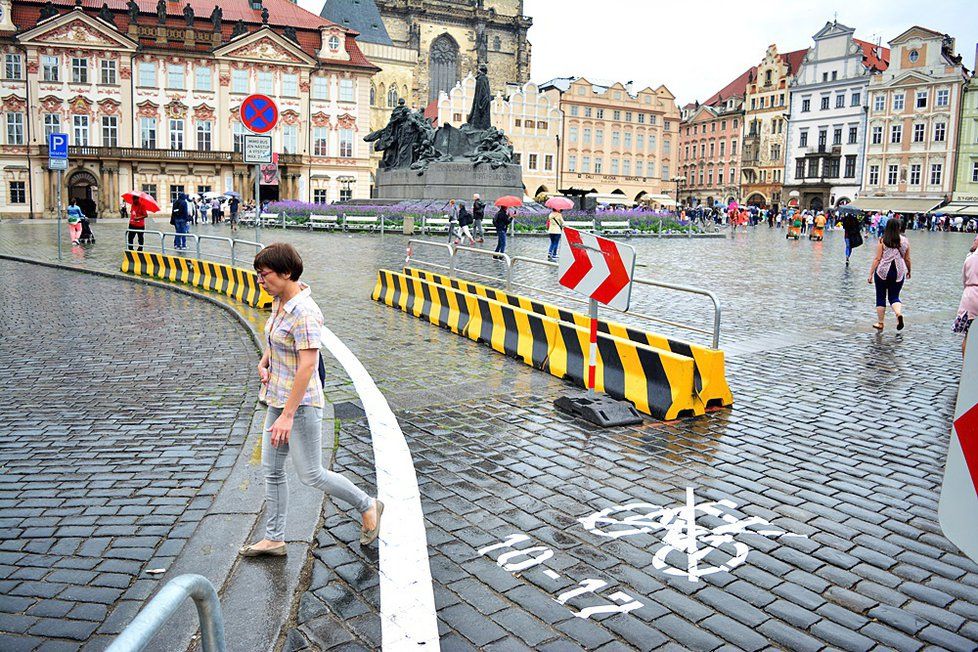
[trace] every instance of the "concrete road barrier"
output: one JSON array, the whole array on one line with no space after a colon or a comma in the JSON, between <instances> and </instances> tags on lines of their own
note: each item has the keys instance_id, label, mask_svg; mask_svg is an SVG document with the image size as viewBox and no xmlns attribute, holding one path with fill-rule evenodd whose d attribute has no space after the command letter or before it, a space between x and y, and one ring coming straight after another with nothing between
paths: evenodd
<instances>
[{"instance_id":1,"label":"concrete road barrier","mask_svg":"<svg viewBox=\"0 0 978 652\"><path fill-rule=\"evenodd\" d=\"M214 262L168 255L155 252L125 251L121 267L122 272L189 284L226 295L250 306L262 309L271 307L272 299L258 283L257 276L254 271Z\"/></svg>"}]
</instances>

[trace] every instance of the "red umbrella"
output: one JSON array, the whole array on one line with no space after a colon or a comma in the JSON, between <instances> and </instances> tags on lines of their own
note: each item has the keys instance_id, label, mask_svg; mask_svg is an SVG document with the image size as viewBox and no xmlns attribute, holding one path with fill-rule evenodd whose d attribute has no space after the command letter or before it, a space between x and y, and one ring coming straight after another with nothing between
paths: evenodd
<instances>
[{"instance_id":1,"label":"red umbrella","mask_svg":"<svg viewBox=\"0 0 978 652\"><path fill-rule=\"evenodd\" d=\"M132 190L122 195L122 200L130 204L133 204L137 201L145 208L147 212L160 212L160 206L154 197L150 194L142 191Z\"/></svg>"},{"instance_id":2,"label":"red umbrella","mask_svg":"<svg viewBox=\"0 0 978 652\"><path fill-rule=\"evenodd\" d=\"M522 206L523 202L520 198L513 196L502 196L495 201L495 206L500 207L504 207L509 208Z\"/></svg>"},{"instance_id":3,"label":"red umbrella","mask_svg":"<svg viewBox=\"0 0 978 652\"><path fill-rule=\"evenodd\" d=\"M563 210L572 209L574 205L573 201L563 196L555 196L548 199L545 204L546 207L559 211Z\"/></svg>"}]
</instances>

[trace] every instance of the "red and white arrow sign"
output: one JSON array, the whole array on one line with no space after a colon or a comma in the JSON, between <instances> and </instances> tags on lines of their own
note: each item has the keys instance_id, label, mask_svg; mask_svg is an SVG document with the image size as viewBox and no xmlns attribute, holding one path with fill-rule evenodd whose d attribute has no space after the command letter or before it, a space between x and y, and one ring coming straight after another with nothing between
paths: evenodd
<instances>
[{"instance_id":1,"label":"red and white arrow sign","mask_svg":"<svg viewBox=\"0 0 978 652\"><path fill-rule=\"evenodd\" d=\"M635 252L633 247L568 227L564 229L564 240L558 253L559 274L558 279L560 284L610 307L625 311L629 308L635 257Z\"/></svg>"},{"instance_id":2,"label":"red and white arrow sign","mask_svg":"<svg viewBox=\"0 0 978 652\"><path fill-rule=\"evenodd\" d=\"M963 365L944 478L938 512L940 525L946 537L974 561L978 562L978 490L978 327L972 327L968 335L967 350Z\"/></svg>"}]
</instances>

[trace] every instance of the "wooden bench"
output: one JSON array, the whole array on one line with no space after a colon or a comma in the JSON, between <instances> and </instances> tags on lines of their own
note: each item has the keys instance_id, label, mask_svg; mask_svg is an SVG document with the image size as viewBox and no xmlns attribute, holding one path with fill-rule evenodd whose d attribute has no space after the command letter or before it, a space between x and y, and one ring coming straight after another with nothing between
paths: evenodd
<instances>
[{"instance_id":1,"label":"wooden bench","mask_svg":"<svg viewBox=\"0 0 978 652\"><path fill-rule=\"evenodd\" d=\"M425 218L423 225L423 233L433 232L448 233L450 219L446 218Z\"/></svg>"},{"instance_id":2,"label":"wooden bench","mask_svg":"<svg viewBox=\"0 0 978 652\"><path fill-rule=\"evenodd\" d=\"M572 228L583 231L587 231L592 232L595 230L595 224L594 220L579 221L575 221L565 220L564 226Z\"/></svg>"},{"instance_id":3,"label":"wooden bench","mask_svg":"<svg viewBox=\"0 0 978 652\"><path fill-rule=\"evenodd\" d=\"M380 229L380 218L377 216L344 216L343 221L343 226L344 230L366 230L368 231Z\"/></svg>"},{"instance_id":4,"label":"wooden bench","mask_svg":"<svg viewBox=\"0 0 978 652\"><path fill-rule=\"evenodd\" d=\"M308 221L305 226L309 230L321 229L326 230L332 230L338 227L339 223L339 219L337 215L331 215L311 214Z\"/></svg>"},{"instance_id":5,"label":"wooden bench","mask_svg":"<svg viewBox=\"0 0 978 652\"><path fill-rule=\"evenodd\" d=\"M600 223L600 229L602 234L613 235L631 234L633 231L630 226L630 220L622 220L620 221L604 221Z\"/></svg>"}]
</instances>

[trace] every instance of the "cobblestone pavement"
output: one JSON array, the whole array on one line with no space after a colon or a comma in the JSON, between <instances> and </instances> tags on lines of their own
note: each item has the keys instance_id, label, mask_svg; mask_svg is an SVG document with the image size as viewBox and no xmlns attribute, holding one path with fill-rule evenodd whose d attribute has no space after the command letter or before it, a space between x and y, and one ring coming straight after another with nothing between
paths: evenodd
<instances>
[{"instance_id":1,"label":"cobblestone pavement","mask_svg":"<svg viewBox=\"0 0 978 652\"><path fill-rule=\"evenodd\" d=\"M0 261L4 287L0 294L0 391L4 396L0 424L0 650L71 650L88 640L97 642L121 631L158 584L145 570L170 566L205 513L243 443L257 395L245 391L255 356L254 348L241 326L222 310L189 297L154 288L9 261Z\"/></svg>"},{"instance_id":2,"label":"cobblestone pavement","mask_svg":"<svg viewBox=\"0 0 978 652\"><path fill-rule=\"evenodd\" d=\"M367 299L377 266L397 267L403 260L403 236L265 232L265 238L293 240L307 256L307 276L333 330L358 354L396 410L415 460L422 492L443 649L534 650L616 649L971 650L978 648L978 570L941 535L936 513L950 418L959 375L960 349L950 331L966 237L955 234L911 234L916 271L906 290L909 326L905 332L868 333L873 297L865 279L870 251L862 248L850 273L841 264L841 239L830 233L825 243L786 243L782 234L760 230L726 240L634 241L659 278L713 287L724 303L724 341L732 344L727 366L736 406L695 419L597 431L554 411L552 401L569 387L478 345ZM377 554L359 549L355 520L330 510L312 551L314 563L285 649L375 649L379 640ZM363 487L374 486L372 453L366 423L354 417L343 421L337 468ZM637 307L691 318L703 315L702 306L636 296ZM0 252L23 246L33 225L0 228ZM102 248L105 236L81 264L116 268L119 249ZM356 398L334 365L328 394L336 403ZM517 238L516 253L542 247L541 239Z\"/></svg>"}]
</instances>

